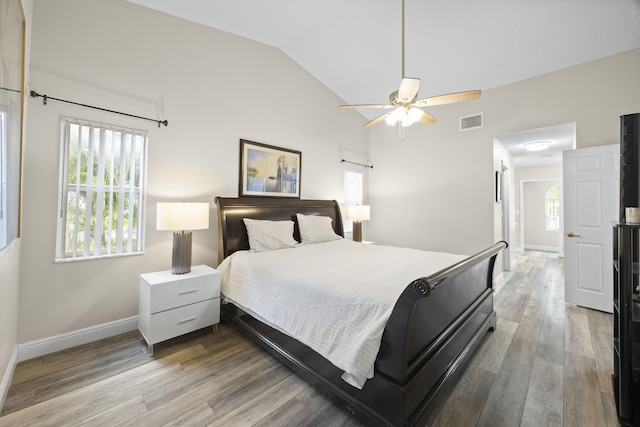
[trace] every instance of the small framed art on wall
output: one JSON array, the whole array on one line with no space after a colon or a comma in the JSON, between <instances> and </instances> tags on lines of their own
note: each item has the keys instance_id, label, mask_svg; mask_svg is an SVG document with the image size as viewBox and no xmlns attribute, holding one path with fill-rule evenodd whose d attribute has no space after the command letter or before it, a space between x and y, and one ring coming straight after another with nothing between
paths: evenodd
<instances>
[{"instance_id":1,"label":"small framed art on wall","mask_svg":"<svg viewBox=\"0 0 640 427\"><path fill-rule=\"evenodd\" d=\"M240 139L240 161L239 196L263 196L300 198L301 161L301 152L293 150Z\"/></svg>"}]
</instances>

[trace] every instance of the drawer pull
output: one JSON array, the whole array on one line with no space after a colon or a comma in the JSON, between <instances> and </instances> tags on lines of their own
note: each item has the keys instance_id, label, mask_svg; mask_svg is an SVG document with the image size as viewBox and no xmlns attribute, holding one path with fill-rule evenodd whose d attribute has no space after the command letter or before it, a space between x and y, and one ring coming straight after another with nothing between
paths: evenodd
<instances>
[{"instance_id":1,"label":"drawer pull","mask_svg":"<svg viewBox=\"0 0 640 427\"><path fill-rule=\"evenodd\" d=\"M197 318L197 316L195 316L182 320L178 321L178 324L181 324L196 320Z\"/></svg>"},{"instance_id":2,"label":"drawer pull","mask_svg":"<svg viewBox=\"0 0 640 427\"><path fill-rule=\"evenodd\" d=\"M196 292L198 291L197 287L196 289L192 289L181 291L180 291L178 295L183 295Z\"/></svg>"}]
</instances>

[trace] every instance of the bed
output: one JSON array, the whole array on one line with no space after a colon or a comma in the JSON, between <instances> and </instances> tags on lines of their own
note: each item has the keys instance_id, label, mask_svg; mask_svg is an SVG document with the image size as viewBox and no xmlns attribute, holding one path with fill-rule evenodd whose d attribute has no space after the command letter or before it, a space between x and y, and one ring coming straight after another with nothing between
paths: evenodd
<instances>
[{"instance_id":1,"label":"bed","mask_svg":"<svg viewBox=\"0 0 640 427\"><path fill-rule=\"evenodd\" d=\"M455 262L425 276L417 275L401 287L382 328L371 376L358 388L344 379L345 372L309 346L285 333L280 328L269 326L269 321L229 298L223 308L223 315L238 324L251 338L313 385L327 393L368 424L401 426L410 425L425 425L431 421L450 392L487 332L496 327L496 316L493 306L493 268L497 254L508 245L504 242L500 242L472 256L457 258ZM218 216L218 257L221 264L230 257L243 255L249 248L249 239L244 219L280 221L293 221L293 236L300 242L300 229L296 215L330 218L333 231L337 236L345 236L339 206L336 201L252 197L230 198L216 197ZM337 241L331 245L344 246L360 244ZM282 254L299 249L283 249Z\"/></svg>"}]
</instances>

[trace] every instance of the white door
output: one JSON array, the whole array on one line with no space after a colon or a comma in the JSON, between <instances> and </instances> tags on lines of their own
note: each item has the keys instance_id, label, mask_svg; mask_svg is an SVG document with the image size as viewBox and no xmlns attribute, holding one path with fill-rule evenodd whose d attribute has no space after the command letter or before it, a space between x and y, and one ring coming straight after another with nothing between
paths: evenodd
<instances>
[{"instance_id":1,"label":"white door","mask_svg":"<svg viewBox=\"0 0 640 427\"><path fill-rule=\"evenodd\" d=\"M564 222L565 280L565 300L569 303L606 312L612 313L613 286L612 225L618 221L619 179L619 144L573 150L563 152Z\"/></svg>"}]
</instances>

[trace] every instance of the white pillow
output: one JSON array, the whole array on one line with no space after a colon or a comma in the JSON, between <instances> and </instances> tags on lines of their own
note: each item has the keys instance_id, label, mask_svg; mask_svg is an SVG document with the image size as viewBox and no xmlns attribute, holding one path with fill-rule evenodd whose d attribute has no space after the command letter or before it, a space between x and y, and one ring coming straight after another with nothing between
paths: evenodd
<instances>
[{"instance_id":1,"label":"white pillow","mask_svg":"<svg viewBox=\"0 0 640 427\"><path fill-rule=\"evenodd\" d=\"M294 222L289 220L285 221L258 220L243 218L247 230L250 249L257 252L294 247L299 243L293 238Z\"/></svg>"},{"instance_id":2,"label":"white pillow","mask_svg":"<svg viewBox=\"0 0 640 427\"><path fill-rule=\"evenodd\" d=\"M297 217L301 240L303 244L314 243L320 243L339 239L343 238L334 232L332 225L332 219L326 216L310 215L305 215L298 213Z\"/></svg>"}]
</instances>

